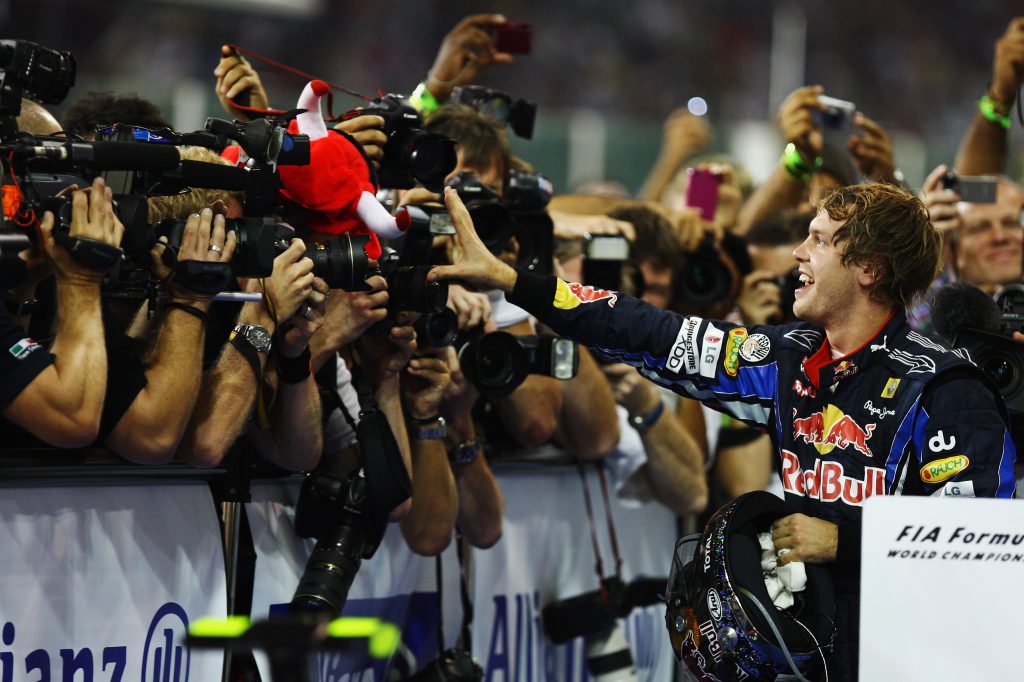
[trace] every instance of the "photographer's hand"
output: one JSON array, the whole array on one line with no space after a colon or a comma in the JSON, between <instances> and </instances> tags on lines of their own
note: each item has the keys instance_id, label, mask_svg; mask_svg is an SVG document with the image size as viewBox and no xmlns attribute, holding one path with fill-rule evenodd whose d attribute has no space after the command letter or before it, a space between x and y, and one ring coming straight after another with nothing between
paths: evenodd
<instances>
[{"instance_id":1,"label":"photographer's hand","mask_svg":"<svg viewBox=\"0 0 1024 682\"><path fill-rule=\"evenodd\" d=\"M312 355L312 365L314 372L319 370L331 355L360 337L372 326L386 317L388 297L386 280L380 276L372 276L365 281L372 288L366 292L349 292L341 290L334 291L327 300L323 330L313 338L311 347Z\"/></svg>"},{"instance_id":2,"label":"photographer's hand","mask_svg":"<svg viewBox=\"0 0 1024 682\"><path fill-rule=\"evenodd\" d=\"M921 198L927 208L932 225L943 235L944 241L958 235L961 227L961 219L956 205L960 198L954 190L943 188L942 179L949 169L944 164L935 168L929 175L925 181L921 191Z\"/></svg>"},{"instance_id":3,"label":"photographer's hand","mask_svg":"<svg viewBox=\"0 0 1024 682\"><path fill-rule=\"evenodd\" d=\"M243 93L249 93L249 107L267 109L269 102L266 91L257 72L245 58L238 54L229 45L222 45L221 50L222 56L213 73L217 80L215 88L217 96L226 112L242 121L248 121L252 119L248 113L235 106L231 101Z\"/></svg>"},{"instance_id":4,"label":"photographer's hand","mask_svg":"<svg viewBox=\"0 0 1024 682\"><path fill-rule=\"evenodd\" d=\"M456 231L453 264L434 267L428 275L430 282L446 279L460 279L473 285L482 290L499 289L510 293L515 285L517 274L515 270L490 253L477 234L468 211L455 189L445 187L445 200Z\"/></svg>"},{"instance_id":5,"label":"photographer's hand","mask_svg":"<svg viewBox=\"0 0 1024 682\"><path fill-rule=\"evenodd\" d=\"M824 141L822 132L814 120L813 110L823 111L825 107L817 99L824 91L823 86L804 86L793 91L780 105L778 116L782 132L787 141L794 143L808 166L813 166L814 159L821 153Z\"/></svg>"},{"instance_id":6,"label":"photographer's hand","mask_svg":"<svg viewBox=\"0 0 1024 682\"><path fill-rule=\"evenodd\" d=\"M71 222L69 226L69 236L89 239L115 246L119 246L125 229L114 212L112 191L101 178L96 178L90 189L73 191L72 196ZM57 244L53 237L55 218L50 212L45 212L40 224L45 254L50 263L59 282L95 284L103 280L105 273L92 270L79 263L61 246Z\"/></svg>"},{"instance_id":7,"label":"photographer's hand","mask_svg":"<svg viewBox=\"0 0 1024 682\"><path fill-rule=\"evenodd\" d=\"M864 132L858 135L852 135L847 145L847 150L852 157L857 167L864 176L876 182L896 183L892 141L889 136L882 127L858 111L853 118L853 123Z\"/></svg>"},{"instance_id":8,"label":"photographer's hand","mask_svg":"<svg viewBox=\"0 0 1024 682\"><path fill-rule=\"evenodd\" d=\"M282 324L279 330L278 350L284 357L295 358L301 355L309 344L311 339L324 324L327 303L330 292L330 288L325 281L317 277L313 282L311 294L296 314Z\"/></svg>"},{"instance_id":9,"label":"photographer's hand","mask_svg":"<svg viewBox=\"0 0 1024 682\"><path fill-rule=\"evenodd\" d=\"M1024 17L1017 17L1010 22L1005 32L996 42L994 55L992 79L988 95L1001 103L1009 104L1013 102L1017 91L1024 83Z\"/></svg>"},{"instance_id":10,"label":"photographer's hand","mask_svg":"<svg viewBox=\"0 0 1024 682\"><path fill-rule=\"evenodd\" d=\"M552 209L548 211L553 223L553 233L556 238L571 240L583 239L587 235L620 235L632 242L636 237L634 225L627 221L615 219L605 215L586 215L566 212Z\"/></svg>"},{"instance_id":11,"label":"photographer's hand","mask_svg":"<svg viewBox=\"0 0 1024 682\"><path fill-rule=\"evenodd\" d=\"M306 246L301 239L293 239L290 246L275 258L272 276L264 280L266 297L270 299L278 324L294 316L312 293L315 276L312 271L314 266L313 260L305 257Z\"/></svg>"},{"instance_id":12,"label":"photographer's hand","mask_svg":"<svg viewBox=\"0 0 1024 682\"><path fill-rule=\"evenodd\" d=\"M188 218L177 255L177 261L230 262L235 250L237 242L234 231L225 232L226 224L224 216L220 214L215 215L210 208L204 208L200 214L193 214ZM175 283L172 276L173 272L162 260L162 255L166 248L166 238L162 238L150 251L152 272L162 281L171 278L170 290L173 300L190 303L203 310L207 309L213 297L194 292Z\"/></svg>"},{"instance_id":13,"label":"photographer's hand","mask_svg":"<svg viewBox=\"0 0 1024 682\"><path fill-rule=\"evenodd\" d=\"M744 277L737 303L744 324L751 325L777 324L781 322L782 315L781 308L781 294L780 289L772 273L765 271L754 271Z\"/></svg>"},{"instance_id":14,"label":"photographer's hand","mask_svg":"<svg viewBox=\"0 0 1024 682\"><path fill-rule=\"evenodd\" d=\"M426 349L409 361L402 377L402 391L407 415L414 419L426 419L439 414L441 403L452 381L452 377L448 362L444 359L448 348Z\"/></svg>"},{"instance_id":15,"label":"photographer's hand","mask_svg":"<svg viewBox=\"0 0 1024 682\"><path fill-rule=\"evenodd\" d=\"M379 170L380 164L383 158L384 148L388 140L387 135L383 132L384 120L382 116L365 114L337 123L333 129L344 132L352 137L360 144L375 170Z\"/></svg>"},{"instance_id":16,"label":"photographer's hand","mask_svg":"<svg viewBox=\"0 0 1024 682\"><path fill-rule=\"evenodd\" d=\"M512 54L496 51L490 31L492 27L506 23L505 16L498 14L479 14L466 17L455 26L444 38L427 77L426 85L431 94L440 102L447 100L453 89L457 86L473 82L481 69L493 63L510 63L514 60Z\"/></svg>"},{"instance_id":17,"label":"photographer's hand","mask_svg":"<svg viewBox=\"0 0 1024 682\"><path fill-rule=\"evenodd\" d=\"M453 310L458 317L458 329L462 331L475 328L491 320L492 310L490 299L486 293L468 291L465 287L453 283L448 286L448 299L447 306Z\"/></svg>"}]
</instances>

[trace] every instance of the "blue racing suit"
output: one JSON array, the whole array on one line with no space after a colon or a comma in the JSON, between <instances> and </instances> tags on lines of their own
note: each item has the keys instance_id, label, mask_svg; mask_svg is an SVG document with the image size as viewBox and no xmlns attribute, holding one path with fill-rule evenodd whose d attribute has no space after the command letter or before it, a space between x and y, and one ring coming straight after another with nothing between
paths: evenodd
<instances>
[{"instance_id":1,"label":"blue racing suit","mask_svg":"<svg viewBox=\"0 0 1024 682\"><path fill-rule=\"evenodd\" d=\"M839 615L839 646L853 647L842 667L856 666L861 512L863 501L871 495L888 494L1014 497L1014 452L1005 405L995 386L974 365L938 343L912 330L898 310L862 348L835 360L822 328L811 324L747 327L668 312L626 295L521 272L509 301L526 309L554 331L638 368L642 375L682 395L694 398L768 432L781 461L781 477L787 501L798 511L839 525L837 561L831 565Z\"/></svg>"}]
</instances>

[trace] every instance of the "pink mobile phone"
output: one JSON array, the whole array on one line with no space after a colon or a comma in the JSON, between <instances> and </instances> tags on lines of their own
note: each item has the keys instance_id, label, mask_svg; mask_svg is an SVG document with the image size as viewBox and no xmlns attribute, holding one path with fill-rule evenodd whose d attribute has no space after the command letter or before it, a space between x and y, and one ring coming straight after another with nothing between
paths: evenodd
<instances>
[{"instance_id":1,"label":"pink mobile phone","mask_svg":"<svg viewBox=\"0 0 1024 682\"><path fill-rule=\"evenodd\" d=\"M685 197L685 206L699 209L702 218L709 221L713 220L717 204L720 178L710 171L692 168L688 168L689 181Z\"/></svg>"}]
</instances>

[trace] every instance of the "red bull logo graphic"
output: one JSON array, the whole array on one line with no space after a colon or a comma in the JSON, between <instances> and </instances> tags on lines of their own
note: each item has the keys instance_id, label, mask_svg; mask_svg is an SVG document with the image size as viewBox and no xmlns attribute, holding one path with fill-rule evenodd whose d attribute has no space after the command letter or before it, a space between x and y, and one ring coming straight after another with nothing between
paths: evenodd
<instances>
[{"instance_id":1,"label":"red bull logo graphic","mask_svg":"<svg viewBox=\"0 0 1024 682\"><path fill-rule=\"evenodd\" d=\"M605 300L613 308L618 296L615 292L595 288L577 283L568 283L559 279L557 283L555 295L553 303L556 308L563 310L571 310L583 303L588 303Z\"/></svg>"},{"instance_id":2,"label":"red bull logo graphic","mask_svg":"<svg viewBox=\"0 0 1024 682\"><path fill-rule=\"evenodd\" d=\"M603 300L608 300L611 306L617 298L616 292L599 289L594 287L572 282L569 286L570 291L583 303L588 303Z\"/></svg>"},{"instance_id":3,"label":"red bull logo graphic","mask_svg":"<svg viewBox=\"0 0 1024 682\"><path fill-rule=\"evenodd\" d=\"M852 506L861 506L867 497L885 494L885 469L865 466L863 480L847 476L843 465L837 462L816 459L813 469L805 470L801 469L798 457L788 450L782 450L783 463L781 475L783 486L787 492L798 496L811 498L830 503L841 501Z\"/></svg>"},{"instance_id":4,"label":"red bull logo graphic","mask_svg":"<svg viewBox=\"0 0 1024 682\"><path fill-rule=\"evenodd\" d=\"M837 407L830 404L824 410L802 418L796 416L797 410L793 409L793 440L801 438L807 443L812 444L820 454L827 454L835 448L844 449L851 447L868 458L874 456L867 444L876 425L868 424L863 428L851 417L845 414Z\"/></svg>"}]
</instances>

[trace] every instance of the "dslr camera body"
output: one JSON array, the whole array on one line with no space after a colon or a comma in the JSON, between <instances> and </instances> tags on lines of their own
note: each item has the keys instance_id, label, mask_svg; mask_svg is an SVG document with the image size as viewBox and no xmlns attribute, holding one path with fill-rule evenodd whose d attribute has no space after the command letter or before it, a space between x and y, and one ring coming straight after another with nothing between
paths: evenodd
<instances>
[{"instance_id":1,"label":"dslr camera body","mask_svg":"<svg viewBox=\"0 0 1024 682\"><path fill-rule=\"evenodd\" d=\"M422 130L423 120L416 110L402 95L388 94L374 100L356 115L369 114L381 116L384 120L383 130L388 139L384 148L384 154L378 174L381 187L391 189L410 189L418 182L435 193L442 191L445 179L456 166L455 142L444 136Z\"/></svg>"}]
</instances>

